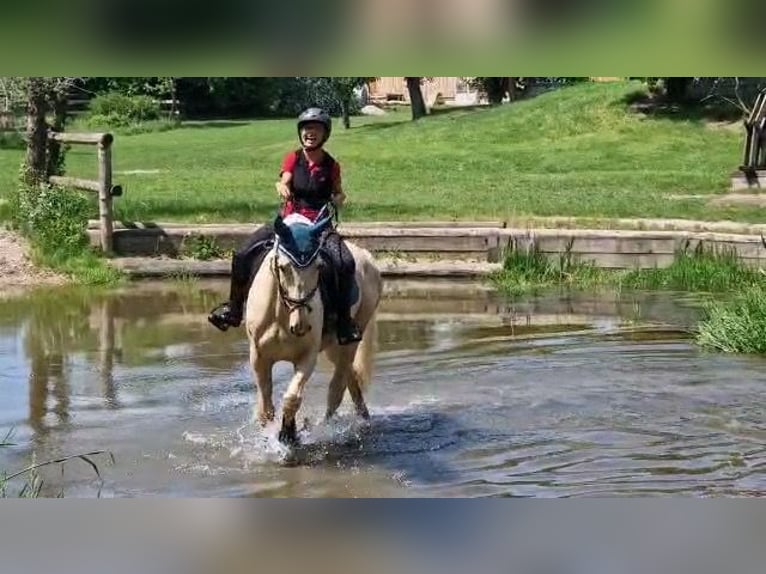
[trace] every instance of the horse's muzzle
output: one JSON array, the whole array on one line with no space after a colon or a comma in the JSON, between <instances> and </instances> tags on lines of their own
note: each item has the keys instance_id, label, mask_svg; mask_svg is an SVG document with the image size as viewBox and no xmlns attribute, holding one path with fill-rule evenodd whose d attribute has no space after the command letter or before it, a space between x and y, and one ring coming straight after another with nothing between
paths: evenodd
<instances>
[{"instance_id":1,"label":"horse's muzzle","mask_svg":"<svg viewBox=\"0 0 766 574\"><path fill-rule=\"evenodd\" d=\"M309 333L312 329L310 325L305 328L299 326L290 326L290 333L295 336L302 337Z\"/></svg>"}]
</instances>

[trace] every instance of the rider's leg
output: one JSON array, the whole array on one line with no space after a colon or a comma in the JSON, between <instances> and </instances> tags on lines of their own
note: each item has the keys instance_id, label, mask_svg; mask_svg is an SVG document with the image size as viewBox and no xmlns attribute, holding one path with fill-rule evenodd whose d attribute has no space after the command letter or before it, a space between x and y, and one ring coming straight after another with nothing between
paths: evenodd
<instances>
[{"instance_id":1,"label":"rider's leg","mask_svg":"<svg viewBox=\"0 0 766 574\"><path fill-rule=\"evenodd\" d=\"M240 326L244 313L244 307L250 284L265 256L268 249L273 243L274 230L272 225L266 224L260 228L232 255L230 292L229 301L219 306L211 312L208 319L213 325L224 332L231 326L236 327Z\"/></svg>"},{"instance_id":2,"label":"rider's leg","mask_svg":"<svg viewBox=\"0 0 766 574\"><path fill-rule=\"evenodd\" d=\"M355 262L350 251L337 232L330 232L326 237L323 251L332 264L336 273L337 283L337 289L335 295L335 301L338 315L337 336L339 345L345 345L360 341L362 337L358 327L351 317L351 308L352 304L351 297L355 273Z\"/></svg>"}]
</instances>

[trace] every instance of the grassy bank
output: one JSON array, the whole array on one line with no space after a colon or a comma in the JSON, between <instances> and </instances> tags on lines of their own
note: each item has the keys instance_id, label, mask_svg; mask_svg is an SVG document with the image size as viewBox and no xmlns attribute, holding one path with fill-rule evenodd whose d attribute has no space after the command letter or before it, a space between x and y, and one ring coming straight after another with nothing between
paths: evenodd
<instances>
[{"instance_id":1,"label":"grassy bank","mask_svg":"<svg viewBox=\"0 0 766 574\"><path fill-rule=\"evenodd\" d=\"M106 260L91 247L87 234L87 224L95 200L81 192L53 187L42 189L30 188L18 181L6 204L7 225L28 239L32 248L31 259L35 265L53 270L80 284L108 286L117 284L121 279L121 273L107 264Z\"/></svg>"},{"instance_id":2,"label":"grassy bank","mask_svg":"<svg viewBox=\"0 0 766 574\"><path fill-rule=\"evenodd\" d=\"M561 215L585 217L673 217L703 219L734 219L753 222L764 220L766 209L707 207L706 198L727 189L729 173L741 162L742 126L715 124L696 118L658 116L646 117L631 110L628 101L641 84L628 83L580 84L528 100L491 109L442 110L414 123L405 110L374 118L354 118L352 130L336 126L329 149L341 161L350 201L344 218L353 220L475 218ZM126 195L115 202L120 217L131 220L202 221L254 221L272 215L277 201L273 186L283 155L297 145L294 120L244 121L191 122L167 131L117 135L114 151L115 180L126 187ZM97 173L93 150L73 147L67 156L68 174L92 178ZM1 149L0 160L0 194L10 186L22 153L17 149ZM678 197L699 194L702 198Z\"/></svg>"},{"instance_id":3,"label":"grassy bank","mask_svg":"<svg viewBox=\"0 0 766 574\"><path fill-rule=\"evenodd\" d=\"M503 269L492 277L493 283L502 290L511 294L522 294L544 289L565 288L575 288L597 289L601 287L624 290L667 290L717 294L737 291L766 284L766 276L759 270L744 265L734 251L710 248L678 251L671 266L663 268L624 270L614 270L599 268L588 263L580 262L565 254L555 259L534 250L528 252L518 251L509 252L504 259Z\"/></svg>"},{"instance_id":4,"label":"grassy bank","mask_svg":"<svg viewBox=\"0 0 766 574\"><path fill-rule=\"evenodd\" d=\"M503 269L491 278L497 288L511 295L520 295L555 289L585 289L595 291L606 289L619 291L640 290L663 290L695 293L703 296L705 300L703 315L694 334L695 341L702 347L724 352L766 354L766 273L743 264L734 252L709 248L678 252L670 266L663 268L628 270L607 270L574 260L564 255L557 259L550 259L537 251L508 253L504 261Z\"/></svg>"}]
</instances>

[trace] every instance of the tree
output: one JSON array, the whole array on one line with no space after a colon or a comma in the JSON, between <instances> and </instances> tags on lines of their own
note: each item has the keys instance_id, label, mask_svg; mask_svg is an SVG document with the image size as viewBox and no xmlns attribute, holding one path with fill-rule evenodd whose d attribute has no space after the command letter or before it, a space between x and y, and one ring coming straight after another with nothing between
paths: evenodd
<instances>
[{"instance_id":1,"label":"tree","mask_svg":"<svg viewBox=\"0 0 766 574\"><path fill-rule=\"evenodd\" d=\"M343 124L346 129L350 129L350 115L351 103L355 90L376 79L373 77L327 77L325 79L340 104Z\"/></svg>"},{"instance_id":2,"label":"tree","mask_svg":"<svg viewBox=\"0 0 766 574\"><path fill-rule=\"evenodd\" d=\"M63 131L67 116L67 103L69 91L80 79L72 77L31 77L19 79L26 98L27 124L27 149L25 159L25 182L31 186L40 184L50 175L62 174L63 156L60 144L56 142L49 142L47 136L48 130ZM53 124L49 126L46 115L53 111Z\"/></svg>"},{"instance_id":3,"label":"tree","mask_svg":"<svg viewBox=\"0 0 766 574\"><path fill-rule=\"evenodd\" d=\"M416 120L426 115L426 107L421 88L423 77L405 77L408 90L412 113L412 121Z\"/></svg>"},{"instance_id":4,"label":"tree","mask_svg":"<svg viewBox=\"0 0 766 574\"><path fill-rule=\"evenodd\" d=\"M511 92L511 81L513 81L515 86L515 78L503 77L474 77L469 80L469 85L473 88L478 90L486 96L490 104L494 105L501 104L506 93Z\"/></svg>"},{"instance_id":5,"label":"tree","mask_svg":"<svg viewBox=\"0 0 766 574\"><path fill-rule=\"evenodd\" d=\"M693 81L694 77L665 77L664 80L666 97L670 102L679 103L686 101L688 93Z\"/></svg>"}]
</instances>

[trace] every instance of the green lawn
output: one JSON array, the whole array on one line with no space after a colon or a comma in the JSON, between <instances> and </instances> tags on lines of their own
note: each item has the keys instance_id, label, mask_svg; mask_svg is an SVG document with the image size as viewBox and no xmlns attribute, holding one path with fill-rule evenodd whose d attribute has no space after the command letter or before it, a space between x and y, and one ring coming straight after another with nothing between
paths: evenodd
<instances>
[{"instance_id":1,"label":"green lawn","mask_svg":"<svg viewBox=\"0 0 766 574\"><path fill-rule=\"evenodd\" d=\"M739 165L743 138L741 129L690 120L645 118L629 111L623 98L641 86L634 83L583 84L499 108L440 112L413 124L405 111L380 118L352 118L353 129L336 128L328 149L342 162L350 203L345 220L474 218L489 219L518 216L661 217L763 221L766 210L747 208L710 208L703 199L673 199L677 195L723 193L729 185L729 173ZM121 218L149 221L259 221L273 213L276 206L274 183L283 155L297 144L293 120L191 123L172 131L134 135L117 135L114 149L115 181L126 186L126 195L115 202ZM73 148L66 159L70 176L96 176L95 154L92 149ZM0 149L0 189L3 193L14 184L22 152ZM131 170L160 170L156 173L124 174Z\"/></svg>"}]
</instances>

